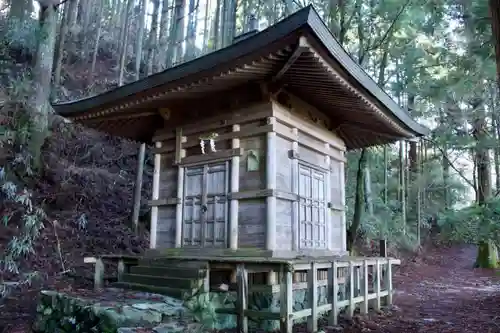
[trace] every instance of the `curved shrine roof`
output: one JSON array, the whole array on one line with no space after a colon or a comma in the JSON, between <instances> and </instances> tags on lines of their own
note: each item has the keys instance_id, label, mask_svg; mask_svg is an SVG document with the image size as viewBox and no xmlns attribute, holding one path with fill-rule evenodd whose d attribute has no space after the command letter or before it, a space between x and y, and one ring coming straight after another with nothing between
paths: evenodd
<instances>
[{"instance_id":1,"label":"curved shrine roof","mask_svg":"<svg viewBox=\"0 0 500 333\"><path fill-rule=\"evenodd\" d=\"M392 142L402 139L428 135L428 129L413 120L407 112L399 107L348 54L336 40L312 6L308 6L268 28L227 47L145 78L90 98L52 105L57 113L72 120L97 129L136 140L150 141L156 130L163 126L163 121L156 109L151 106L155 103L194 98L220 92L252 82L273 82L286 86L287 90L303 99L330 117L335 125L332 129L345 140L348 150Z\"/></svg>"}]
</instances>

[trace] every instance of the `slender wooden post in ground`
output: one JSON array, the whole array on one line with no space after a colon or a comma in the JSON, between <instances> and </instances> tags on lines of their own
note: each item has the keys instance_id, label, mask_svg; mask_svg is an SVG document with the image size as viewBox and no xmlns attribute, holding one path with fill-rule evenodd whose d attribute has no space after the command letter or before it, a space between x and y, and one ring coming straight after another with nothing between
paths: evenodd
<instances>
[{"instance_id":1,"label":"slender wooden post in ground","mask_svg":"<svg viewBox=\"0 0 500 333\"><path fill-rule=\"evenodd\" d=\"M387 304L385 305L392 305L393 301L393 297L392 274L392 264L391 259L387 259L387 267L385 279L385 286L387 290Z\"/></svg>"},{"instance_id":2,"label":"slender wooden post in ground","mask_svg":"<svg viewBox=\"0 0 500 333\"><path fill-rule=\"evenodd\" d=\"M308 279L309 305L311 308L311 315L307 319L307 327L309 332L317 332L318 328L318 310L317 312L318 293L317 286L318 288L317 280L318 282L317 273L317 265L313 262L308 272L307 279Z\"/></svg>"},{"instance_id":3,"label":"slender wooden post in ground","mask_svg":"<svg viewBox=\"0 0 500 333\"><path fill-rule=\"evenodd\" d=\"M161 154L157 153L154 158L154 168L152 190L152 200L158 200L159 198L160 175L161 167ZM156 249L157 232L158 212L158 206L152 206L151 209L150 235L150 249ZM156 142L155 145L158 149L162 147L162 142Z\"/></svg>"},{"instance_id":4,"label":"slender wooden post in ground","mask_svg":"<svg viewBox=\"0 0 500 333\"><path fill-rule=\"evenodd\" d=\"M146 147L145 143L141 143L139 150L137 165L137 171L135 184L134 189L133 208L132 221L132 225L135 233L137 234L138 232L139 217L141 201L141 197L143 178L143 174L145 157L145 153Z\"/></svg>"},{"instance_id":5,"label":"slender wooden post in ground","mask_svg":"<svg viewBox=\"0 0 500 333\"><path fill-rule=\"evenodd\" d=\"M332 310L331 312L329 321L330 325L335 326L338 324L338 312L339 314L338 305L338 295L339 291L338 276L338 264L335 260L332 264L332 274L329 274L330 278L332 281Z\"/></svg>"},{"instance_id":6,"label":"slender wooden post in ground","mask_svg":"<svg viewBox=\"0 0 500 333\"><path fill-rule=\"evenodd\" d=\"M243 333L248 333L248 319L245 312L246 312L248 304L248 273L244 264L239 264L237 268L237 274L238 286L237 293L238 307L237 324L237 328L238 332Z\"/></svg>"},{"instance_id":7,"label":"slender wooden post in ground","mask_svg":"<svg viewBox=\"0 0 500 333\"><path fill-rule=\"evenodd\" d=\"M375 284L376 302L375 309L380 311L381 307L381 295L380 297L381 291L381 280L382 276L381 271L381 264L379 259L376 260L375 275L375 280L376 278Z\"/></svg>"},{"instance_id":8,"label":"slender wooden post in ground","mask_svg":"<svg viewBox=\"0 0 500 333\"><path fill-rule=\"evenodd\" d=\"M120 259L118 262L117 271L118 271L117 275L117 279L119 282L123 281L123 276L126 272L126 267L123 259Z\"/></svg>"},{"instance_id":9,"label":"slender wooden post in ground","mask_svg":"<svg viewBox=\"0 0 500 333\"><path fill-rule=\"evenodd\" d=\"M355 281L354 276L355 269L354 268L354 263L351 261L349 261L349 301L347 314L348 318L352 318L354 314L355 307L354 298L354 285Z\"/></svg>"},{"instance_id":10,"label":"slender wooden post in ground","mask_svg":"<svg viewBox=\"0 0 500 333\"><path fill-rule=\"evenodd\" d=\"M293 318L290 316L293 312L293 273L287 265L282 265L281 271L280 292L280 315L281 319L280 324L280 333L292 333L293 325Z\"/></svg>"},{"instance_id":11,"label":"slender wooden post in ground","mask_svg":"<svg viewBox=\"0 0 500 333\"><path fill-rule=\"evenodd\" d=\"M95 263L94 282L94 288L97 289L103 288L104 284L104 272L105 270L103 261L101 258L97 258L96 262Z\"/></svg>"},{"instance_id":12,"label":"slender wooden post in ground","mask_svg":"<svg viewBox=\"0 0 500 333\"><path fill-rule=\"evenodd\" d=\"M365 259L363 262L362 271L363 276L362 279L362 285L361 289L363 294L363 301L361 307L361 313L364 314L368 314L369 306L369 280L369 267L368 260Z\"/></svg>"}]
</instances>

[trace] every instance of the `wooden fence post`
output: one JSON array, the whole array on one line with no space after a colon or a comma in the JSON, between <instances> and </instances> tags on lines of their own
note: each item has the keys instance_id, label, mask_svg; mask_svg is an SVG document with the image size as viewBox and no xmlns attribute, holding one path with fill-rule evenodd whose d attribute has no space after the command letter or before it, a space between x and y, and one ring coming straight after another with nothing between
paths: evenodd
<instances>
[{"instance_id":1,"label":"wooden fence post","mask_svg":"<svg viewBox=\"0 0 500 333\"><path fill-rule=\"evenodd\" d=\"M280 333L292 333L293 327L293 320L292 316L293 312L293 273L287 265L283 264L281 271L282 272L281 277L280 293L281 298L280 303L280 315L281 319L280 326Z\"/></svg>"},{"instance_id":2,"label":"wooden fence post","mask_svg":"<svg viewBox=\"0 0 500 333\"><path fill-rule=\"evenodd\" d=\"M248 297L248 273L246 269L244 264L239 264L237 267L237 277L238 281L237 304L238 308L237 323L237 331L240 333L248 333L248 320L245 313L247 309Z\"/></svg>"},{"instance_id":3,"label":"wooden fence post","mask_svg":"<svg viewBox=\"0 0 500 333\"><path fill-rule=\"evenodd\" d=\"M95 263L94 282L94 288L97 289L103 288L104 282L104 272L105 270L103 261L101 258L97 258Z\"/></svg>"},{"instance_id":4,"label":"wooden fence post","mask_svg":"<svg viewBox=\"0 0 500 333\"><path fill-rule=\"evenodd\" d=\"M308 281L309 305L311 308L311 314L308 318L307 322L308 332L317 332L318 328L318 320L317 315L318 317L317 309L318 297L317 264L313 262L310 267L307 277Z\"/></svg>"},{"instance_id":5,"label":"wooden fence post","mask_svg":"<svg viewBox=\"0 0 500 333\"><path fill-rule=\"evenodd\" d=\"M332 278L333 283L332 290L332 309L330 315L330 325L335 326L338 324L338 295L339 291L338 276L338 264L335 260L332 264L332 271L333 269L331 280Z\"/></svg>"},{"instance_id":6,"label":"wooden fence post","mask_svg":"<svg viewBox=\"0 0 500 333\"><path fill-rule=\"evenodd\" d=\"M132 221L132 225L135 233L137 234L138 230L139 217L141 202L141 197L143 178L143 174L145 155L146 145L145 143L141 143L138 156L137 167L137 171L135 184L134 189L133 208Z\"/></svg>"}]
</instances>

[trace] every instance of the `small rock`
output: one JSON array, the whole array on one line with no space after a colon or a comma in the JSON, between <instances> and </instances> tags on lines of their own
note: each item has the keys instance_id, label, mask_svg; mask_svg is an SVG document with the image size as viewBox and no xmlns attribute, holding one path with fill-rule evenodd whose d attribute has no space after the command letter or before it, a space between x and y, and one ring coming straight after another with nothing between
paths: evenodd
<instances>
[{"instance_id":1,"label":"small rock","mask_svg":"<svg viewBox=\"0 0 500 333\"><path fill-rule=\"evenodd\" d=\"M379 325L373 322L369 321L365 321L364 324L365 327L371 330L377 330L379 329Z\"/></svg>"},{"instance_id":2,"label":"small rock","mask_svg":"<svg viewBox=\"0 0 500 333\"><path fill-rule=\"evenodd\" d=\"M140 303L138 304L133 304L132 307L136 309L143 310L148 310L150 308L150 304L144 303Z\"/></svg>"},{"instance_id":3,"label":"small rock","mask_svg":"<svg viewBox=\"0 0 500 333\"><path fill-rule=\"evenodd\" d=\"M186 329L184 326L178 325L175 323L169 323L167 324L163 324L153 328L153 332L158 333L179 333L185 331Z\"/></svg>"},{"instance_id":4,"label":"small rock","mask_svg":"<svg viewBox=\"0 0 500 333\"><path fill-rule=\"evenodd\" d=\"M344 330L342 326L336 325L338 326L325 326L324 328L326 332L342 332Z\"/></svg>"},{"instance_id":5,"label":"small rock","mask_svg":"<svg viewBox=\"0 0 500 333\"><path fill-rule=\"evenodd\" d=\"M422 320L425 322L436 322L437 320L433 318L423 318Z\"/></svg>"}]
</instances>

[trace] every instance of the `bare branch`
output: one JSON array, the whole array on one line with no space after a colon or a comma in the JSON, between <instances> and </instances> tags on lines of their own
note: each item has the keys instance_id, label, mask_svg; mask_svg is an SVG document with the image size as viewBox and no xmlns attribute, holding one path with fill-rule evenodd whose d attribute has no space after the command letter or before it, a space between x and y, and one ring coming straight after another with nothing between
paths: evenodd
<instances>
[{"instance_id":1,"label":"bare branch","mask_svg":"<svg viewBox=\"0 0 500 333\"><path fill-rule=\"evenodd\" d=\"M438 144L438 143L431 139L428 139L424 138L424 140L434 145L434 147L438 149L442 155L445 160L446 158L446 160L451 168L469 185L475 190L473 191L477 191L477 190L475 186L459 169L455 167L453 163L448 157L446 153Z\"/></svg>"},{"instance_id":2,"label":"bare branch","mask_svg":"<svg viewBox=\"0 0 500 333\"><path fill-rule=\"evenodd\" d=\"M380 40L367 49L366 52L372 51L377 49L384 43L385 43L388 38L395 27L396 24L399 20L402 14L407 7L408 7L412 0L407 0L405 4L402 6L386 31Z\"/></svg>"}]
</instances>

